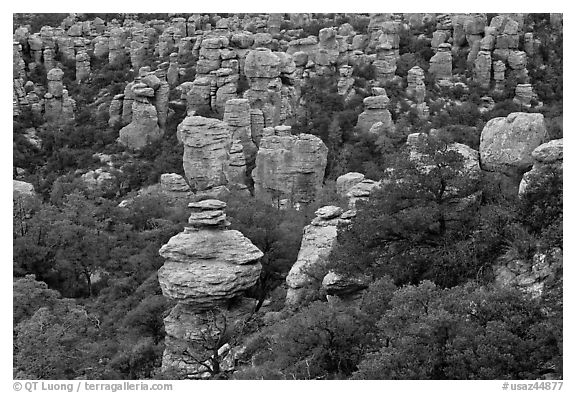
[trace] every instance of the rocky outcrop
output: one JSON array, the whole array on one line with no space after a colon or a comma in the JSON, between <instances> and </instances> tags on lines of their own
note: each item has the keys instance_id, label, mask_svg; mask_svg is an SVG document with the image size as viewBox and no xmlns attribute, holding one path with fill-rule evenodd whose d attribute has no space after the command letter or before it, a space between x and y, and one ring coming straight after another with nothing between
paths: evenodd
<instances>
[{"instance_id":1,"label":"rocky outcrop","mask_svg":"<svg viewBox=\"0 0 576 393\"><path fill-rule=\"evenodd\" d=\"M355 211L357 206L357 201L367 201L373 191L379 187L382 183L369 179L364 179L350 188L348 190L345 194L345 196L348 200L348 208L353 211Z\"/></svg>"},{"instance_id":2,"label":"rocky outcrop","mask_svg":"<svg viewBox=\"0 0 576 393\"><path fill-rule=\"evenodd\" d=\"M495 83L494 89L498 91L503 91L505 86L505 76L506 66L504 62L500 60L498 60L493 62L493 76Z\"/></svg>"},{"instance_id":3,"label":"rocky outcrop","mask_svg":"<svg viewBox=\"0 0 576 393\"><path fill-rule=\"evenodd\" d=\"M29 196L34 196L36 195L35 190L33 185L29 183L17 180L13 180L13 197L14 199L21 198Z\"/></svg>"},{"instance_id":4,"label":"rocky outcrop","mask_svg":"<svg viewBox=\"0 0 576 393\"><path fill-rule=\"evenodd\" d=\"M44 116L47 121L53 123L61 123L70 122L74 120L75 101L68 96L68 92L64 87L63 81L64 72L59 68L53 68L47 73L48 87L48 91L44 96Z\"/></svg>"},{"instance_id":5,"label":"rocky outcrop","mask_svg":"<svg viewBox=\"0 0 576 393\"><path fill-rule=\"evenodd\" d=\"M188 204L192 212L189 219L189 226L182 232L172 237L159 251L165 262L158 272L158 278L163 295L173 300L177 301L177 305L164 320L166 333L165 346L162 365L164 370L174 368L192 378L202 378L209 369L203 364L214 364L213 361L224 362L226 353L219 352L224 345L229 343L236 324L241 323L254 309L255 303L241 298L242 294L256 283L260 275L261 267L259 260L264 254L238 231L225 229L229 225L225 212L226 203L218 200L205 200Z\"/></svg>"},{"instance_id":6,"label":"rocky outcrop","mask_svg":"<svg viewBox=\"0 0 576 393\"><path fill-rule=\"evenodd\" d=\"M296 261L290 270L286 279L288 287L286 298L286 305L294 307L301 303L307 297L319 289L323 278L327 274L326 267L327 259L337 240L337 227L340 223L347 224L350 220L341 218L343 210L336 206L325 206L315 211L316 217L309 225L304 228L303 236L299 253Z\"/></svg>"},{"instance_id":7,"label":"rocky outcrop","mask_svg":"<svg viewBox=\"0 0 576 393\"><path fill-rule=\"evenodd\" d=\"M85 80L90 76L90 57L86 51L81 51L76 54L76 82L80 83Z\"/></svg>"},{"instance_id":8,"label":"rocky outcrop","mask_svg":"<svg viewBox=\"0 0 576 393\"><path fill-rule=\"evenodd\" d=\"M520 196L525 195L529 190L531 184L536 183L545 177L550 175L552 170L562 176L563 170L563 139L558 139L550 141L539 146L531 153L534 163L532 169L524 174L520 183L518 192Z\"/></svg>"},{"instance_id":9,"label":"rocky outcrop","mask_svg":"<svg viewBox=\"0 0 576 393\"><path fill-rule=\"evenodd\" d=\"M122 122L130 122L120 130L119 135L118 142L132 149L141 149L153 141L160 139L164 134L164 130L167 118L169 86L166 80L165 70L159 67L155 72L150 72L148 67L142 67L139 72L139 76L134 82L127 85L123 99L123 105Z\"/></svg>"},{"instance_id":10,"label":"rocky outcrop","mask_svg":"<svg viewBox=\"0 0 576 393\"><path fill-rule=\"evenodd\" d=\"M519 25L517 21L505 15L498 15L491 19L490 27L494 29L496 38L495 44L494 55L498 60L507 61L510 53L518 48L519 44Z\"/></svg>"},{"instance_id":11,"label":"rocky outcrop","mask_svg":"<svg viewBox=\"0 0 576 393\"><path fill-rule=\"evenodd\" d=\"M390 101L388 97L385 93L377 96L366 97L363 102L364 104L364 110L358 117L356 128L359 132L369 132L374 124L381 121L382 125L378 129L379 132L387 134L393 134L395 131L395 126L392 120L390 111L387 108Z\"/></svg>"},{"instance_id":12,"label":"rocky outcrop","mask_svg":"<svg viewBox=\"0 0 576 393\"><path fill-rule=\"evenodd\" d=\"M532 100L535 99L535 94L532 89L532 84L518 84L515 89L515 96L513 102L522 106L523 107L532 107Z\"/></svg>"},{"instance_id":13,"label":"rocky outcrop","mask_svg":"<svg viewBox=\"0 0 576 393\"><path fill-rule=\"evenodd\" d=\"M482 130L480 142L480 156L482 169L493 172L510 173L523 173L529 169L534 161L531 155L532 151L546 140L548 136L544 121L543 114L515 112L510 114L506 118L502 117L491 119Z\"/></svg>"},{"instance_id":14,"label":"rocky outcrop","mask_svg":"<svg viewBox=\"0 0 576 393\"><path fill-rule=\"evenodd\" d=\"M231 99L226 102L223 121L228 124L231 130L232 139L234 143L240 144L246 164L249 168L253 168L254 165L257 148L253 140L251 128L251 121L249 100L245 99Z\"/></svg>"},{"instance_id":15,"label":"rocky outcrop","mask_svg":"<svg viewBox=\"0 0 576 393\"><path fill-rule=\"evenodd\" d=\"M252 173L254 184L254 192L256 197L269 203L278 205L280 201L286 199L293 205L313 202L322 187L327 159L328 149L318 137L309 134L291 135L289 127L275 127L270 135L265 136L261 139L259 149L256 158L256 166Z\"/></svg>"},{"instance_id":16,"label":"rocky outcrop","mask_svg":"<svg viewBox=\"0 0 576 393\"><path fill-rule=\"evenodd\" d=\"M480 157L481 167L499 187L502 194L513 196L517 195L520 181L523 174L530 169L534 161L531 155L532 151L546 140L548 136L544 121L543 114L515 112L510 114L506 118L502 117L491 119L485 126L481 134L480 145Z\"/></svg>"},{"instance_id":17,"label":"rocky outcrop","mask_svg":"<svg viewBox=\"0 0 576 393\"><path fill-rule=\"evenodd\" d=\"M474 62L474 76L473 80L479 84L484 88L490 88L491 73L492 63L491 53L488 51L480 51L477 56Z\"/></svg>"},{"instance_id":18,"label":"rocky outcrop","mask_svg":"<svg viewBox=\"0 0 576 393\"><path fill-rule=\"evenodd\" d=\"M443 43L438 46L438 50L436 54L430 59L430 66L428 72L432 74L436 80L450 79L452 76L452 60L451 45L447 43Z\"/></svg>"},{"instance_id":19,"label":"rocky outcrop","mask_svg":"<svg viewBox=\"0 0 576 393\"><path fill-rule=\"evenodd\" d=\"M193 194L185 178L178 174L174 173L165 173L160 176L160 189L163 194L169 197L170 200L180 200L185 199L189 200L193 195Z\"/></svg>"},{"instance_id":20,"label":"rocky outcrop","mask_svg":"<svg viewBox=\"0 0 576 393\"><path fill-rule=\"evenodd\" d=\"M351 97L355 94L354 84L355 80L352 76L353 70L353 66L345 65L339 68L339 74L340 76L338 80L337 89L339 95L344 96L346 100Z\"/></svg>"},{"instance_id":21,"label":"rocky outcrop","mask_svg":"<svg viewBox=\"0 0 576 393\"><path fill-rule=\"evenodd\" d=\"M427 119L429 115L429 108L425 102L426 92L426 88L424 80L425 76L424 70L418 66L415 66L408 71L407 80L408 84L406 92L407 97L413 101L413 106L416 108L419 118L423 119Z\"/></svg>"},{"instance_id":22,"label":"rocky outcrop","mask_svg":"<svg viewBox=\"0 0 576 393\"><path fill-rule=\"evenodd\" d=\"M349 190L357 184L361 182L365 179L365 175L361 173L355 172L350 172L340 176L336 180L336 189L338 196L345 197Z\"/></svg>"},{"instance_id":23,"label":"rocky outcrop","mask_svg":"<svg viewBox=\"0 0 576 393\"><path fill-rule=\"evenodd\" d=\"M506 261L503 257L494 267L495 283L500 286L507 288L517 288L536 299L542 296L545 284L554 280L562 267L563 261L563 254L561 248L556 248L544 253L536 253L531 260L517 259Z\"/></svg>"},{"instance_id":24,"label":"rocky outcrop","mask_svg":"<svg viewBox=\"0 0 576 393\"><path fill-rule=\"evenodd\" d=\"M280 79L280 58L266 48L256 48L255 50L251 50L246 57L244 69L245 74L248 79L250 87L244 94L244 98L248 99L252 109L258 109L262 111L265 127L275 126L280 124L281 99L281 91L282 83Z\"/></svg>"},{"instance_id":25,"label":"rocky outcrop","mask_svg":"<svg viewBox=\"0 0 576 393\"><path fill-rule=\"evenodd\" d=\"M190 185L194 191L203 190L227 184L226 170L229 162L229 152L232 145L232 134L228 124L220 120L198 116L188 116L179 125L177 129L178 140L184 145L183 165L186 176Z\"/></svg>"}]
</instances>

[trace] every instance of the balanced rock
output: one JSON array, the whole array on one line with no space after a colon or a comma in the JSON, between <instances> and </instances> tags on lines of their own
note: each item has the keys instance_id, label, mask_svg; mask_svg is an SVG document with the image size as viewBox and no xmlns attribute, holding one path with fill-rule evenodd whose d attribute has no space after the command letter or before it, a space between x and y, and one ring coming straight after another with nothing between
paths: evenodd
<instances>
[{"instance_id":1,"label":"balanced rock","mask_svg":"<svg viewBox=\"0 0 576 393\"><path fill-rule=\"evenodd\" d=\"M381 130L387 134L393 134L395 131L395 126L392 120L391 114L387 107L390 100L385 93L382 95L367 97L364 100L364 111L358 117L356 129L361 132L368 132L376 122L382 122Z\"/></svg>"},{"instance_id":2,"label":"balanced rock","mask_svg":"<svg viewBox=\"0 0 576 393\"><path fill-rule=\"evenodd\" d=\"M165 262L158 272L158 278L163 295L178 302L176 306L164 320L166 335L165 348L162 365L164 369L175 367L192 378L200 378L208 369L200 364L206 361L214 354L201 346L208 340L224 340L223 332L216 329L224 323L231 328L240 323L254 310L254 302L241 298L242 294L256 283L260 275L261 269L260 259L264 254L238 231L226 229L226 225L216 225L202 222L214 217L225 216L226 203L218 200L205 200L188 205L193 211L189 220L192 225L170 239L159 251ZM220 348L213 348L221 355ZM199 359L200 363L191 361Z\"/></svg>"}]
</instances>

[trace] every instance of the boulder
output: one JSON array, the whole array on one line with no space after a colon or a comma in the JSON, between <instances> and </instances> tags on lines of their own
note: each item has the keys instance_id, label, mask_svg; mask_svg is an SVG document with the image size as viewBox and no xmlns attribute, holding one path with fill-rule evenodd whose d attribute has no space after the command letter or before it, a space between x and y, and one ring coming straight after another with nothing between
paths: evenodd
<instances>
[{"instance_id":1,"label":"boulder","mask_svg":"<svg viewBox=\"0 0 576 393\"><path fill-rule=\"evenodd\" d=\"M336 186L338 195L345 196L352 187L364 180L365 176L364 174L356 172L350 172L345 174L338 177L336 181Z\"/></svg>"},{"instance_id":2,"label":"boulder","mask_svg":"<svg viewBox=\"0 0 576 393\"><path fill-rule=\"evenodd\" d=\"M35 190L33 185L29 183L17 180L13 180L13 197L15 198L27 196L34 196L36 195Z\"/></svg>"},{"instance_id":3,"label":"boulder","mask_svg":"<svg viewBox=\"0 0 576 393\"><path fill-rule=\"evenodd\" d=\"M544 121L544 115L536 113L514 112L505 117L500 117L492 119L487 123L481 133L480 146L480 159L482 169L488 171L516 175L526 172L530 168L534 161L531 155L532 151L546 140L548 136Z\"/></svg>"},{"instance_id":4,"label":"boulder","mask_svg":"<svg viewBox=\"0 0 576 393\"><path fill-rule=\"evenodd\" d=\"M539 146L532 152L531 156L535 161L532 169L524 174L520 183L518 191L519 196L523 196L529 192L531 184L541 181L547 176L551 176L551 171L555 171L562 176L563 170L563 139L557 139L543 144Z\"/></svg>"}]
</instances>

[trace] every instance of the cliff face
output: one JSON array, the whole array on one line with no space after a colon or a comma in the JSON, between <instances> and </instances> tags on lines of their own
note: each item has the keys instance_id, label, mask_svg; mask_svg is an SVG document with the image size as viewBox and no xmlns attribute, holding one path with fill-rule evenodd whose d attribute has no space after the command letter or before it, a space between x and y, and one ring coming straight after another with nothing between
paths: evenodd
<instances>
[{"instance_id":1,"label":"cliff face","mask_svg":"<svg viewBox=\"0 0 576 393\"><path fill-rule=\"evenodd\" d=\"M264 254L238 231L226 229L229 224L224 211L226 203L216 200L205 200L188 204L192 211L189 220L189 226L182 232L171 238L159 251L165 262L158 272L158 278L164 296L177 302L176 306L165 319L166 347L163 357L163 369L175 369L191 378L199 378L210 375L212 368L227 363L226 357L234 357L230 345L233 339L228 336L254 309L255 303L241 297L242 293L254 285L260 276L261 267L259 260Z\"/></svg>"}]
</instances>

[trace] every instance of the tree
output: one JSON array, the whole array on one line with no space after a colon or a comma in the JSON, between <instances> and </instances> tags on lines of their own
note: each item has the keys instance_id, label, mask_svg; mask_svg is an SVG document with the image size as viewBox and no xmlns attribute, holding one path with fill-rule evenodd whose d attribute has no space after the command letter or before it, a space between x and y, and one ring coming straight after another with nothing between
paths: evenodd
<instances>
[{"instance_id":1,"label":"tree","mask_svg":"<svg viewBox=\"0 0 576 393\"><path fill-rule=\"evenodd\" d=\"M83 307L77 305L74 300L66 299L55 303L53 307L40 307L30 318L22 320L15 328L16 335L15 344L15 366L14 370L16 378L23 377L29 379L72 379L79 376L86 376L94 373L94 368L98 368L98 360L92 357L92 351L91 344L94 340L97 333L98 321L89 315Z\"/></svg>"},{"instance_id":2,"label":"tree","mask_svg":"<svg viewBox=\"0 0 576 393\"><path fill-rule=\"evenodd\" d=\"M270 326L258 339L263 345L255 356L261 359L255 368L240 372L237 379L269 377L276 379L323 379L344 378L354 372L366 348L371 344L373 337L370 333L371 326L367 317L364 313L339 301L327 303L316 301L285 320Z\"/></svg>"},{"instance_id":3,"label":"tree","mask_svg":"<svg viewBox=\"0 0 576 393\"><path fill-rule=\"evenodd\" d=\"M397 284L416 283L425 278L432 279L440 285L454 285L476 274L473 267L462 263L462 259L474 262L469 245L465 242L470 233L470 222L473 218L466 208L459 215L452 212L455 201L473 193L478 181L465 174L464 157L443 141L430 137L428 143L422 143L415 150L402 152L391 168L385 172L382 187L373 191L368 202L360 205L357 215L350 226L339 229L337 245L330 256L330 267L344 275L367 274L375 278L390 275ZM445 274L448 268L451 274Z\"/></svg>"},{"instance_id":4,"label":"tree","mask_svg":"<svg viewBox=\"0 0 576 393\"><path fill-rule=\"evenodd\" d=\"M391 307L377 323L381 348L376 352L367 355L359 366L359 370L353 377L360 379L538 379L550 371L550 364L560 355L554 331L562 327L550 323L538 304L516 290L485 287L472 283L443 290L426 280L417 286L407 286L396 291L390 303Z\"/></svg>"}]
</instances>

